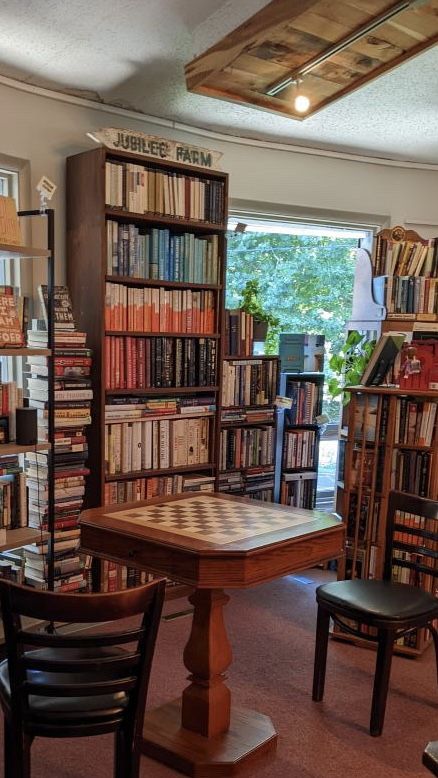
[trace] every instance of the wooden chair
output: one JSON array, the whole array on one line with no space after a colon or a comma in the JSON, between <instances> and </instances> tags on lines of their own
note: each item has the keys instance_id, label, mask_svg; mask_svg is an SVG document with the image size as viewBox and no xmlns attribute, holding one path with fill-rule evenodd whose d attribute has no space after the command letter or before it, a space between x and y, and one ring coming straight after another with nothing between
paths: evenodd
<instances>
[{"instance_id":1,"label":"wooden chair","mask_svg":"<svg viewBox=\"0 0 438 778\"><path fill-rule=\"evenodd\" d=\"M392 543L396 512L405 511L423 517L430 529L420 530L422 536L432 542L433 548L422 548L418 550L438 560L436 522L438 515L438 502L399 492L390 492L387 515L385 556L383 580L351 580L339 581L319 586L316 591L318 608L312 700L319 701L323 700L330 616L346 631L362 638L376 641L376 637L360 630L362 623L377 630L377 654L370 723L370 734L374 736L382 734L394 641L416 628L429 627L434 639L438 671L438 633L432 622L438 618L438 599L431 594L415 586L391 581L392 569ZM431 576L438 577L438 566L435 562L435 566L424 570ZM357 630L342 619L351 620L358 623Z\"/></svg>"},{"instance_id":2,"label":"wooden chair","mask_svg":"<svg viewBox=\"0 0 438 778\"><path fill-rule=\"evenodd\" d=\"M422 759L423 763L433 775L438 776L438 741L428 743L423 753L423 757Z\"/></svg>"},{"instance_id":3,"label":"wooden chair","mask_svg":"<svg viewBox=\"0 0 438 778\"><path fill-rule=\"evenodd\" d=\"M35 736L50 737L79 737L115 732L114 778L139 778L140 745L149 677L164 595L164 581L158 580L141 587L110 594L60 594L38 591L0 580L0 599L6 642L7 659L0 664L0 701L4 714L4 748L5 778L30 778L30 746ZM50 622L104 623L140 615L138 625L114 632L114 624L102 631L69 635L44 632L29 632L22 628L20 616L28 616ZM123 644L135 644L127 649Z\"/></svg>"}]
</instances>

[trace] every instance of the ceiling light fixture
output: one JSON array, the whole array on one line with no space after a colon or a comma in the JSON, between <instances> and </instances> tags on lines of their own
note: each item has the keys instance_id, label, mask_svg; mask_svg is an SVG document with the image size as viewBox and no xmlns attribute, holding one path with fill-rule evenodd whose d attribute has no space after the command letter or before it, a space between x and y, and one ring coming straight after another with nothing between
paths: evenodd
<instances>
[{"instance_id":1,"label":"ceiling light fixture","mask_svg":"<svg viewBox=\"0 0 438 778\"><path fill-rule=\"evenodd\" d=\"M296 92L294 100L294 106L295 110L299 113L306 113L310 106L310 101L309 97L300 90L300 84L302 83L302 79L296 79L295 84L296 88Z\"/></svg>"},{"instance_id":2,"label":"ceiling light fixture","mask_svg":"<svg viewBox=\"0 0 438 778\"><path fill-rule=\"evenodd\" d=\"M305 64L288 77L276 82L265 91L268 96L275 96L290 86L296 83L299 78L309 73L321 64L335 55L343 51L354 43L361 39L389 20L403 11L423 4L427 0L402 0L386 11L382 13L363 26L357 29ZM297 106L294 107L299 110Z\"/></svg>"}]
</instances>

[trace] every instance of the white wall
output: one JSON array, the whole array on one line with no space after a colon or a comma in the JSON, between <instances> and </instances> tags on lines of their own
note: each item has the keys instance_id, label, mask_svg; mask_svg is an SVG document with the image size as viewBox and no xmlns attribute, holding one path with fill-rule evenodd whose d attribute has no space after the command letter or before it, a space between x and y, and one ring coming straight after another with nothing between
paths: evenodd
<instances>
[{"instance_id":1,"label":"white wall","mask_svg":"<svg viewBox=\"0 0 438 778\"><path fill-rule=\"evenodd\" d=\"M86 137L86 132L106 126L124 127L182 140L218 150L223 153L222 166L230 175L230 197L236 200L254 204L263 203L314 212L331 213L341 219L356 214L363 220L368 214L371 223L388 221L393 224L415 221L432 225L438 221L436 199L438 184L438 171L369 163L334 157L268 148L203 136L100 110L83 105L75 105L15 89L0 83L0 153L30 161L32 207L39 207L35 186L43 173L59 185L53 203L56 213L56 227L58 284L64 281L65 157L90 148L95 144Z\"/></svg>"}]
</instances>

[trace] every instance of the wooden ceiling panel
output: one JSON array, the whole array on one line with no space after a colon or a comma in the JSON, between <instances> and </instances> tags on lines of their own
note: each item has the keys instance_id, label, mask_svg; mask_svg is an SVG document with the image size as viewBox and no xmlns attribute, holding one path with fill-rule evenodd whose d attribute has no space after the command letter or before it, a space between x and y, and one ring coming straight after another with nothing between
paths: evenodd
<instances>
[{"instance_id":1,"label":"wooden ceiling panel","mask_svg":"<svg viewBox=\"0 0 438 778\"><path fill-rule=\"evenodd\" d=\"M379 17L400 6L400 2L381 0L272 0L269 4L205 53L186 66L187 89L203 94L277 112L301 120L398 65L438 42L438 0L430 0L401 11L371 30L364 31L360 38L345 45L346 40ZM301 69L310 67L305 76L300 90L310 98L310 109L305 117L295 111L293 104L296 88L293 84L273 96L268 93L271 88L285 79L301 78ZM332 48L341 44L342 49L331 53ZM323 61L317 64L313 60L323 57Z\"/></svg>"}]
</instances>

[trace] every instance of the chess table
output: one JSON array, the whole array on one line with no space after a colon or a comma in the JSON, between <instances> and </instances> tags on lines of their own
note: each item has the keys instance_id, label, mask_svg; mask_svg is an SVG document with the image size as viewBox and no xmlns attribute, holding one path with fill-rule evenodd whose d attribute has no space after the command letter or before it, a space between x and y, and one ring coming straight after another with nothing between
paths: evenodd
<instances>
[{"instance_id":1,"label":"chess table","mask_svg":"<svg viewBox=\"0 0 438 778\"><path fill-rule=\"evenodd\" d=\"M271 720L262 713L231 706L231 696L224 675L231 662L232 656L223 617L223 608L230 598L223 589L244 588L266 582L343 555L344 531L342 523L330 514L264 503L222 494L201 492L121 505L116 505L85 511L81 517L81 547L85 553L165 575L193 587L195 591L189 598L194 607L191 633L183 655L185 665L189 672L189 684L183 691L182 698L146 713L143 734L144 753L192 776L221 776L233 774L251 758L276 746L277 735Z\"/></svg>"}]
</instances>

